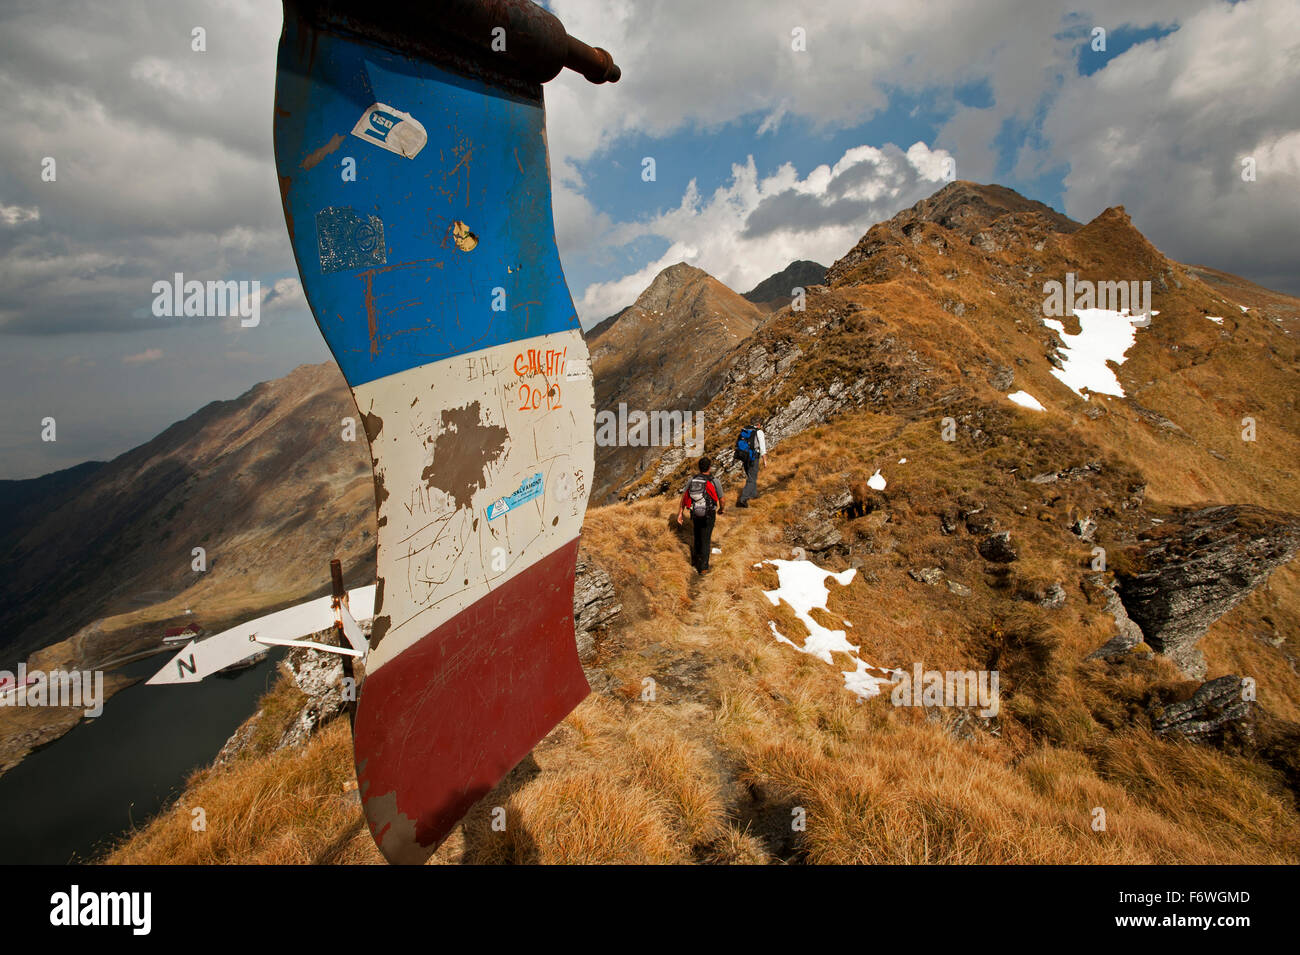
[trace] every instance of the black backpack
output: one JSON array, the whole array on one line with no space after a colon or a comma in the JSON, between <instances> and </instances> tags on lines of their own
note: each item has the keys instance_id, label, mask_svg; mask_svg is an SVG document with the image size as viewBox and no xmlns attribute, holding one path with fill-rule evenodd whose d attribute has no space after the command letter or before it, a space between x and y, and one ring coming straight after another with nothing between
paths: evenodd
<instances>
[{"instance_id":1,"label":"black backpack","mask_svg":"<svg viewBox=\"0 0 1300 955\"><path fill-rule=\"evenodd\" d=\"M696 517L703 517L717 509L713 500L709 497L706 489L708 484L712 482L712 478L698 473L688 481L686 492L691 501L691 514Z\"/></svg>"},{"instance_id":2,"label":"black backpack","mask_svg":"<svg viewBox=\"0 0 1300 955\"><path fill-rule=\"evenodd\" d=\"M736 459L748 465L758 458L757 450L754 446L758 429L754 426L747 426L741 430L737 439L735 449Z\"/></svg>"}]
</instances>

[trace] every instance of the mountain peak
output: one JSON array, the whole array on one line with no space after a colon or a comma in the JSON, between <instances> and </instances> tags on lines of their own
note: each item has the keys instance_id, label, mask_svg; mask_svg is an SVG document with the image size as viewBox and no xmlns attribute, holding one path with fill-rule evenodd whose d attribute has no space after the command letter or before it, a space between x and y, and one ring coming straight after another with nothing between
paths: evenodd
<instances>
[{"instance_id":1,"label":"mountain peak","mask_svg":"<svg viewBox=\"0 0 1300 955\"><path fill-rule=\"evenodd\" d=\"M964 180L956 180L944 186L929 197L918 202L908 211L917 219L964 232L980 229L1004 215L1015 213L1039 213L1045 216L1056 231L1069 233L1080 228L1080 224L1041 202L1027 198L1010 188L995 184L982 184Z\"/></svg>"},{"instance_id":2,"label":"mountain peak","mask_svg":"<svg viewBox=\"0 0 1300 955\"><path fill-rule=\"evenodd\" d=\"M828 267L809 260L795 260L784 269L761 282L750 291L743 294L744 298L761 306L768 306L788 304L792 288L824 284Z\"/></svg>"},{"instance_id":3,"label":"mountain peak","mask_svg":"<svg viewBox=\"0 0 1300 955\"><path fill-rule=\"evenodd\" d=\"M1106 209L1077 231L1072 238L1080 248L1092 248L1094 255L1122 251L1124 259L1130 266L1150 273L1163 272L1170 267L1170 262L1141 232L1134 224L1122 204Z\"/></svg>"},{"instance_id":4,"label":"mountain peak","mask_svg":"<svg viewBox=\"0 0 1300 955\"><path fill-rule=\"evenodd\" d=\"M764 318L764 311L700 269L682 262L661 270L635 302L586 334L595 378L595 398L598 411L616 412L621 404L633 409L688 410L703 407L722 386L722 370L735 347L749 336ZM593 493L597 501L642 470L641 459L646 452L635 446L597 446Z\"/></svg>"},{"instance_id":5,"label":"mountain peak","mask_svg":"<svg viewBox=\"0 0 1300 955\"><path fill-rule=\"evenodd\" d=\"M679 262L661 270L637 299L635 305L648 311L663 311L674 294L688 285L713 278L707 272L685 262Z\"/></svg>"},{"instance_id":6,"label":"mountain peak","mask_svg":"<svg viewBox=\"0 0 1300 955\"><path fill-rule=\"evenodd\" d=\"M925 241L939 249L955 238L962 244L971 244L988 253L1012 244L1055 241L1054 237L1072 236L1084 227L1044 203L1026 198L1008 187L956 180L885 221L874 224L856 245L828 271L826 283L833 286L851 283L887 281L905 268L915 271L907 250Z\"/></svg>"}]
</instances>

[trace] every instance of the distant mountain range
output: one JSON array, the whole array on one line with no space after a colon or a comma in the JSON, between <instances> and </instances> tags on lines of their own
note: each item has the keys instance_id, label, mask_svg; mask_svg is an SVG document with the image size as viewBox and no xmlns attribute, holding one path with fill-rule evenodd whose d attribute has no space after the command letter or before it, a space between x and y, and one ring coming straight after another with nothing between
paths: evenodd
<instances>
[{"instance_id":1,"label":"distant mountain range","mask_svg":"<svg viewBox=\"0 0 1300 955\"><path fill-rule=\"evenodd\" d=\"M349 580L373 582L373 485L364 430L357 421L355 441L344 441L344 418L357 418L356 408L335 364L302 366L283 378L258 385L237 399L211 403L143 445L107 463L89 463L31 480L3 482L0 533L0 659L10 664L39 647L69 637L91 623L94 636L83 649L87 665L157 645L162 628L186 618L187 607L207 627L326 591L331 557L341 557ZM197 547L204 548L206 571L193 570Z\"/></svg>"}]
</instances>

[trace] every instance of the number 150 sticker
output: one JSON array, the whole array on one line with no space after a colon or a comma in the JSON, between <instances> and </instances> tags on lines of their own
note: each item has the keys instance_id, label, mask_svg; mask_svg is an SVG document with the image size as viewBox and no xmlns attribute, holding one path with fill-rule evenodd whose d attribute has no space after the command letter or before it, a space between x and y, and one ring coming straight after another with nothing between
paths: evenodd
<instances>
[{"instance_id":1,"label":"number 150 sticker","mask_svg":"<svg viewBox=\"0 0 1300 955\"><path fill-rule=\"evenodd\" d=\"M414 158L427 143L427 133L424 127L409 114L381 103L374 103L360 118L352 131L352 135L409 159Z\"/></svg>"}]
</instances>

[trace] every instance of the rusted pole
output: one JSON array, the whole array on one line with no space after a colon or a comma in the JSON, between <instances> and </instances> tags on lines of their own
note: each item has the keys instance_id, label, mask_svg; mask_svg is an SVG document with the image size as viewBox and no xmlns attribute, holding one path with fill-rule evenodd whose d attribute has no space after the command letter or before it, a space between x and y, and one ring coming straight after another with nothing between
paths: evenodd
<instances>
[{"instance_id":1,"label":"rusted pole","mask_svg":"<svg viewBox=\"0 0 1300 955\"><path fill-rule=\"evenodd\" d=\"M344 584L340 559L332 559L330 563L333 603L335 614L335 635L339 646L345 647L350 644L344 633L340 608L348 606L348 599ZM350 697L346 701L350 724L354 718L357 698L356 684L352 657L348 655L341 655L341 661L344 685L342 690L350 693Z\"/></svg>"}]
</instances>

